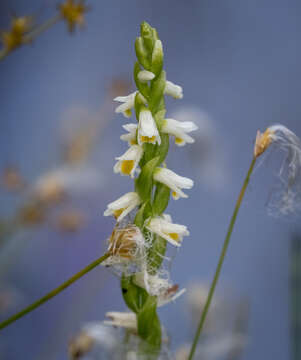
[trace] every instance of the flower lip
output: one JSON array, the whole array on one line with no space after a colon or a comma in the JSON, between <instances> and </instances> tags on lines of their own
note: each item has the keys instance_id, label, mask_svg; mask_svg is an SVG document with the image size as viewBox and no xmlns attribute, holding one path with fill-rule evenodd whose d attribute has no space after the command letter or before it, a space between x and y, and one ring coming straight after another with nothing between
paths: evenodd
<instances>
[{"instance_id":1,"label":"flower lip","mask_svg":"<svg viewBox=\"0 0 301 360\"><path fill-rule=\"evenodd\" d=\"M161 144L161 140L157 126L154 119L153 118L151 111L146 108L145 108L140 111L139 119L138 132L138 144L141 145L144 143L150 143L154 144L156 143Z\"/></svg>"}]
</instances>

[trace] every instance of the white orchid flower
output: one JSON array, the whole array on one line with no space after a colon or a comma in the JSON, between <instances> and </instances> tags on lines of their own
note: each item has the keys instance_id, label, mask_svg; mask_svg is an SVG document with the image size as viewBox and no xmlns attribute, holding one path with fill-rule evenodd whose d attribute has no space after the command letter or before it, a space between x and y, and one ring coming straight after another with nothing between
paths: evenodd
<instances>
[{"instance_id":1,"label":"white orchid flower","mask_svg":"<svg viewBox=\"0 0 301 360\"><path fill-rule=\"evenodd\" d=\"M130 175L133 179L140 160L143 154L143 150L141 146L137 145L132 145L122 156L118 157L116 157L117 162L114 167L114 172L117 173L121 173L121 175Z\"/></svg>"},{"instance_id":2,"label":"white orchid flower","mask_svg":"<svg viewBox=\"0 0 301 360\"><path fill-rule=\"evenodd\" d=\"M141 200L136 192L129 192L112 202L107 205L107 208L104 213L104 216L111 216L111 215L115 216L115 217L118 223L119 222L136 207L141 203Z\"/></svg>"},{"instance_id":3,"label":"white orchid flower","mask_svg":"<svg viewBox=\"0 0 301 360\"><path fill-rule=\"evenodd\" d=\"M180 197L187 198L188 196L181 190L182 188L187 189L189 189L193 187L193 182L190 178L180 176L175 173L171 170L166 168L156 168L153 177L154 180L164 184L169 187L172 191L172 195L175 200L179 199Z\"/></svg>"},{"instance_id":4,"label":"white orchid flower","mask_svg":"<svg viewBox=\"0 0 301 360\"><path fill-rule=\"evenodd\" d=\"M140 111L139 119L138 132L138 144L141 145L144 143L150 143L154 144L156 143L161 144L161 140L157 126L154 119L153 118L151 111L146 108L145 108Z\"/></svg>"},{"instance_id":5,"label":"white orchid flower","mask_svg":"<svg viewBox=\"0 0 301 360\"><path fill-rule=\"evenodd\" d=\"M179 146L183 146L187 143L194 143L194 139L190 136L187 134L198 129L197 125L194 123L190 121L186 121L182 122L169 118L163 121L162 132L171 135L175 136L175 143Z\"/></svg>"}]
</instances>

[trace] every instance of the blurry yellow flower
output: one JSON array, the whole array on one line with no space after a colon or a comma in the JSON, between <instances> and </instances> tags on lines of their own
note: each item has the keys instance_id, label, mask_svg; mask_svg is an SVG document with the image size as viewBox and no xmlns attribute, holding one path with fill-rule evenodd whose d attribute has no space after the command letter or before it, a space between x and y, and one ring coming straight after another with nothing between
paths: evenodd
<instances>
[{"instance_id":1,"label":"blurry yellow flower","mask_svg":"<svg viewBox=\"0 0 301 360\"><path fill-rule=\"evenodd\" d=\"M84 13L88 11L88 7L84 4L84 0L66 0L65 2L59 5L59 10L62 16L66 22L68 26L69 32L73 32L76 26L77 25L81 27L83 26L85 22L84 17Z\"/></svg>"},{"instance_id":2,"label":"blurry yellow flower","mask_svg":"<svg viewBox=\"0 0 301 360\"><path fill-rule=\"evenodd\" d=\"M18 220L22 225L27 226L31 226L38 225L44 222L45 220L45 209L41 204L37 203L31 203L21 208L18 214Z\"/></svg>"},{"instance_id":3,"label":"blurry yellow flower","mask_svg":"<svg viewBox=\"0 0 301 360\"><path fill-rule=\"evenodd\" d=\"M25 186L26 186L25 181L21 175L18 168L11 166L9 166L5 168L1 177L1 184L6 190L13 191L18 191L23 190Z\"/></svg>"},{"instance_id":4,"label":"blurry yellow flower","mask_svg":"<svg viewBox=\"0 0 301 360\"><path fill-rule=\"evenodd\" d=\"M10 29L7 31L3 31L1 35L1 39L3 44L4 49L8 52L10 52L24 43L24 35L30 31L32 27L33 21L32 17L28 16L24 16L22 17L14 17L12 20Z\"/></svg>"},{"instance_id":5,"label":"blurry yellow flower","mask_svg":"<svg viewBox=\"0 0 301 360\"><path fill-rule=\"evenodd\" d=\"M77 231L83 226L84 222L84 218L83 214L79 211L75 210L67 210L62 213L58 216L57 223L58 228L62 231L67 232L75 232Z\"/></svg>"}]
</instances>

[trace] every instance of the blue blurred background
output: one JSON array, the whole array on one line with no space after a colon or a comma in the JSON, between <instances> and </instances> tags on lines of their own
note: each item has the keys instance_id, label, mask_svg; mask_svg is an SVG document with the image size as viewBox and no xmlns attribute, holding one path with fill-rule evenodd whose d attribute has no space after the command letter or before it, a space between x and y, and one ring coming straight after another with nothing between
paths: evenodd
<instances>
[{"instance_id":1,"label":"blue blurred background","mask_svg":"<svg viewBox=\"0 0 301 360\"><path fill-rule=\"evenodd\" d=\"M114 113L111 90L113 84L126 89L122 96L129 92L128 83L133 87L132 70L135 59L134 40L138 34L140 21L146 20L158 30L165 52L165 67L168 79L184 87L184 100L167 100L167 115L193 116L200 128L196 143L183 148L173 148L167 163L174 171L195 180L195 186L189 193L189 198L170 203L168 211L176 222L187 225L192 234L184 242L172 265L172 280L184 288L193 282L210 283L235 200L251 159L256 130L280 122L301 136L300 112L301 2L293 0L237 1L233 0L97 1L90 0L91 9L87 15L85 29L70 36L64 23L59 23L43 34L30 45L17 50L0 63L1 123L0 168L2 172L9 166L16 167L29 184L34 184L41 175L62 166L61 152L68 137L76 127L97 123L97 138L87 164L100 174L96 185L75 193L68 206L82 210L85 217L84 226L70 234L58 230L52 220L10 236L0 254L0 273L1 288L12 287L16 293L16 305L0 315L2 319L56 286L102 253L114 225L113 219L101 216L107 204L132 188L131 180L113 174L114 157L123 153L127 146L119 140L125 119ZM219 294L229 293L236 298L247 298L249 303L248 344L242 355L243 360L263 359L286 360L291 358L290 333L290 239L300 228L297 221L268 217L265 204L275 180L276 166L261 166L256 169L240 213L218 287ZM1 334L0 351L4 359L67 359L67 341L89 320L103 320L106 311L124 310L117 278L108 269L98 268L47 304L9 327ZM174 303L160 310L160 316L172 339L172 348L191 341L193 329L186 310L185 295ZM11 9L19 15L38 13L37 21L49 18L55 11L56 1L2 1L0 5L0 23L2 30L9 25ZM27 199L1 189L1 218L10 218ZM53 210L53 220L61 208Z\"/></svg>"}]
</instances>

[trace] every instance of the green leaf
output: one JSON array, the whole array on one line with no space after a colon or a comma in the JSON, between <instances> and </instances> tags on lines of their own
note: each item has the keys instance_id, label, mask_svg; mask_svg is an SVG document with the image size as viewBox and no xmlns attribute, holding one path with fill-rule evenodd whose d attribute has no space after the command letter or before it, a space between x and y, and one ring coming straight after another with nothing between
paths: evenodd
<instances>
[{"instance_id":1,"label":"green leaf","mask_svg":"<svg viewBox=\"0 0 301 360\"><path fill-rule=\"evenodd\" d=\"M135 98L135 103L134 103L136 118L139 123L139 118L140 112L143 107L145 107L145 105L143 101L143 99L140 94L141 93L137 92Z\"/></svg>"},{"instance_id":2,"label":"green leaf","mask_svg":"<svg viewBox=\"0 0 301 360\"><path fill-rule=\"evenodd\" d=\"M153 116L155 120L157 126L160 131L163 124L163 122L165 118L166 111L165 106L164 108L156 112L154 116Z\"/></svg>"},{"instance_id":3,"label":"green leaf","mask_svg":"<svg viewBox=\"0 0 301 360\"><path fill-rule=\"evenodd\" d=\"M162 45L161 41L156 41L154 44L152 55L151 64L151 71L157 76L160 74L163 68L163 61L164 57Z\"/></svg>"},{"instance_id":4,"label":"green leaf","mask_svg":"<svg viewBox=\"0 0 301 360\"><path fill-rule=\"evenodd\" d=\"M151 65L147 50L144 45L143 40L141 37L137 37L135 43L135 49L137 58L139 62L145 69L150 71L151 69Z\"/></svg>"},{"instance_id":5,"label":"green leaf","mask_svg":"<svg viewBox=\"0 0 301 360\"><path fill-rule=\"evenodd\" d=\"M155 30L146 22L142 22L140 28L141 37L142 37L144 45L148 52L149 57L151 56L153 49L155 38L154 39L154 34L157 35L156 32L152 31Z\"/></svg>"},{"instance_id":6,"label":"green leaf","mask_svg":"<svg viewBox=\"0 0 301 360\"><path fill-rule=\"evenodd\" d=\"M153 180L153 173L155 169L156 168L160 157L158 156L151 160L146 163L143 167L139 176L136 180L135 183L135 189L138 194L142 200L144 202L145 202L151 199L152 186Z\"/></svg>"},{"instance_id":7,"label":"green leaf","mask_svg":"<svg viewBox=\"0 0 301 360\"><path fill-rule=\"evenodd\" d=\"M165 71L162 71L158 77L154 79L151 83L150 95L149 106L152 112L152 113L156 113L160 108L164 94L164 91L166 83L166 75Z\"/></svg>"},{"instance_id":8,"label":"green leaf","mask_svg":"<svg viewBox=\"0 0 301 360\"><path fill-rule=\"evenodd\" d=\"M121 283L122 295L124 300L127 305L133 312L138 313L143 307L147 300L149 296L146 290L145 290L138 286L134 284L132 276L127 276L123 274L121 279Z\"/></svg>"},{"instance_id":9,"label":"green leaf","mask_svg":"<svg viewBox=\"0 0 301 360\"><path fill-rule=\"evenodd\" d=\"M161 142L160 146L157 147L156 151L156 155L160 157L159 158L158 164L161 164L165 159L168 153L169 147L169 136L170 135L161 133L160 135L161 137Z\"/></svg>"},{"instance_id":10,"label":"green leaf","mask_svg":"<svg viewBox=\"0 0 301 360\"><path fill-rule=\"evenodd\" d=\"M145 340L152 349L152 351L159 350L161 345L161 326L160 321L156 312L157 304L157 298L153 296L149 296L140 312L137 315L138 332L139 336Z\"/></svg>"},{"instance_id":11,"label":"green leaf","mask_svg":"<svg viewBox=\"0 0 301 360\"><path fill-rule=\"evenodd\" d=\"M154 216L159 215L161 215L165 210L169 202L170 194L170 189L165 185L161 183L157 183L156 185L156 189L152 206Z\"/></svg>"}]
</instances>

